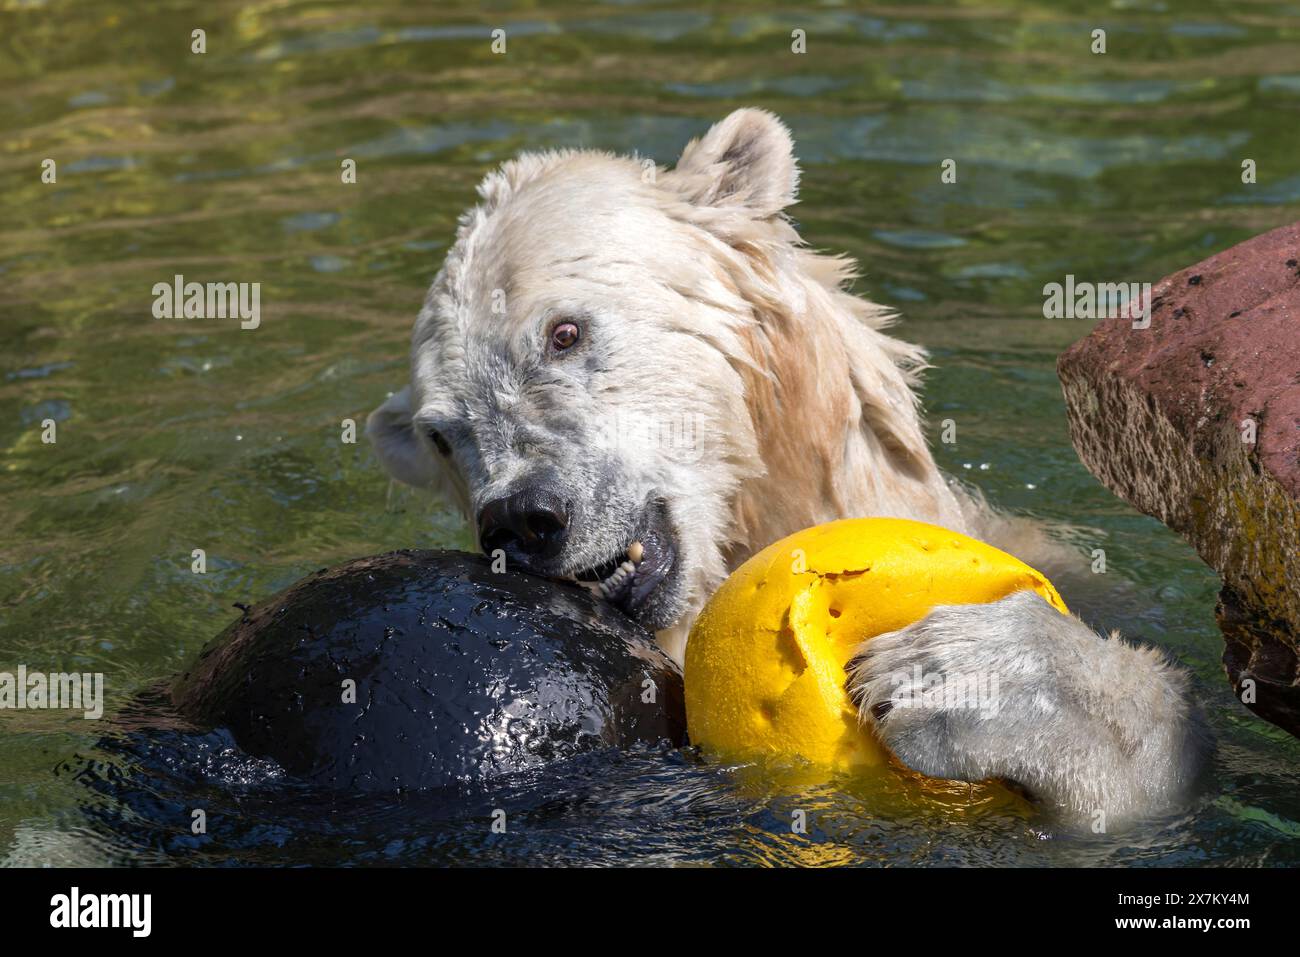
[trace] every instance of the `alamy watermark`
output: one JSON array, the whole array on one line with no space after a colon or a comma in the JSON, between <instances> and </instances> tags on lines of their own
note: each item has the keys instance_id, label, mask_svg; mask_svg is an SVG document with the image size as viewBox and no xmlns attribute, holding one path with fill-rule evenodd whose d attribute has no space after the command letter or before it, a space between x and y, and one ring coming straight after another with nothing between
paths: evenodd
<instances>
[{"instance_id":1,"label":"alamy watermark","mask_svg":"<svg viewBox=\"0 0 1300 957\"><path fill-rule=\"evenodd\" d=\"M1000 712L999 679L996 673L975 672L950 674L939 672L926 672L919 664L913 666L910 672L901 671L890 674L889 679L895 690L890 697L892 708L899 709L970 710L979 712L984 719L996 716Z\"/></svg>"},{"instance_id":2,"label":"alamy watermark","mask_svg":"<svg viewBox=\"0 0 1300 957\"><path fill-rule=\"evenodd\" d=\"M99 719L103 715L104 695L104 674L100 673L29 672L25 665L19 665L16 672L0 672L0 709L59 709L82 710L84 719Z\"/></svg>"},{"instance_id":3,"label":"alamy watermark","mask_svg":"<svg viewBox=\"0 0 1300 957\"><path fill-rule=\"evenodd\" d=\"M1051 319L1100 319L1110 317L1127 308L1132 308L1132 329L1148 329L1151 321L1151 283L1095 283L1075 280L1074 274L1067 274L1064 283L1052 282L1043 286L1043 317Z\"/></svg>"},{"instance_id":4,"label":"alamy watermark","mask_svg":"<svg viewBox=\"0 0 1300 957\"><path fill-rule=\"evenodd\" d=\"M206 283L186 282L182 274L176 274L171 282L157 282L151 289L154 299L152 311L154 317L160 319L211 319L238 318L242 329L249 330L256 329L260 324L260 282L210 282Z\"/></svg>"},{"instance_id":5,"label":"alamy watermark","mask_svg":"<svg viewBox=\"0 0 1300 957\"><path fill-rule=\"evenodd\" d=\"M55 894L50 900L51 911L49 921L51 927L57 929L100 928L130 929L134 938L150 937L151 927L152 895L147 893L83 893L79 887L74 885L67 894Z\"/></svg>"},{"instance_id":6,"label":"alamy watermark","mask_svg":"<svg viewBox=\"0 0 1300 957\"><path fill-rule=\"evenodd\" d=\"M656 450L677 461L688 462L698 460L702 454L703 415L696 413L641 413L613 412L602 417L598 425L595 441L598 448L633 451Z\"/></svg>"}]
</instances>

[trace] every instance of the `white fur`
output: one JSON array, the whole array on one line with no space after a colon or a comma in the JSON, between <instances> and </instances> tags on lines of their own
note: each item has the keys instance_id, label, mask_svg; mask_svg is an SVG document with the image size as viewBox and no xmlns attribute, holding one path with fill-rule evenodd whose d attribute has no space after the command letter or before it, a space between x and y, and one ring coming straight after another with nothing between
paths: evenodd
<instances>
[{"instance_id":1,"label":"white fur","mask_svg":"<svg viewBox=\"0 0 1300 957\"><path fill-rule=\"evenodd\" d=\"M936 467L923 434L916 398L924 351L887 335L888 311L847 292L854 264L807 249L782 211L795 201L798 173L789 132L773 115L739 109L687 147L675 168L649 176L637 160L584 150L522 155L485 178L416 320L408 385L372 414L367 428L381 459L394 478L438 490L472 518L492 498L540 481L560 489L573 508L567 546L544 573L573 575L626 543L647 498L663 498L671 513L684 574L657 634L680 662L691 623L723 578L755 551L798 529L845 516L899 516L933 522L998 543L1036 565L1063 553L1035 525L996 514L946 479ZM1095 636L1080 623L1017 598L993 605L939 610L904 633L872 641L854 674L855 692L871 703L882 699L874 668L922 660L972 671L1011 668L1015 692L996 721L983 725L938 715L912 721L886 716L878 731L901 756L925 772L969 779L993 775L1013 777L1074 818L1100 810L1119 818L1158 811L1179 797L1191 772L1190 724L1182 680L1153 656ZM700 423L693 454L649 443L609 449L598 439L611 420L666 412ZM546 355L546 331L557 317L580 317L584 350L560 359ZM449 459L438 455L427 436L436 428L454 449Z\"/></svg>"},{"instance_id":2,"label":"white fur","mask_svg":"<svg viewBox=\"0 0 1300 957\"><path fill-rule=\"evenodd\" d=\"M1060 614L1034 592L1022 591L990 604L941 606L917 623L865 642L849 669L853 698L882 741L909 766L930 776L971 781L993 778L1013 780L1067 820L1108 829L1158 809L1172 796L1187 792L1200 769L1203 748L1188 698L1188 679L1155 650L1127 645L1116 635L1105 641L1075 617ZM971 702L924 694L917 677L978 678L996 676L991 707L970 707Z\"/></svg>"}]
</instances>

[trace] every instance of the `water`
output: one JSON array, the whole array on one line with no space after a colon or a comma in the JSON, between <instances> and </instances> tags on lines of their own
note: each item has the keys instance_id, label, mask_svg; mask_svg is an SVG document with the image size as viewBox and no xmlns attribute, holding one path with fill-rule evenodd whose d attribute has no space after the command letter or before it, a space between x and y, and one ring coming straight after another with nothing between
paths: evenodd
<instances>
[{"instance_id":1,"label":"water","mask_svg":"<svg viewBox=\"0 0 1300 957\"><path fill-rule=\"evenodd\" d=\"M587 761L502 786L513 834L493 837L470 801L462 818L438 818L415 797L378 806L328 805L228 753L219 737L181 753L159 740L147 754L95 746L103 725L61 712L0 712L0 856L15 861L758 863L1293 864L1300 860L1300 743L1248 714L1229 694L1212 613L1217 581L1177 536L1110 496L1079 464L1069 444L1053 360L1089 324L1041 319L1042 286L1070 274L1097 281L1150 281L1244 238L1296 219L1300 201L1300 4L1179 2L1045 3L774 10L631 3L590 10L570 5L481 13L475 5L173 4L146 14L134 3L12 3L0 8L0 449L0 669L104 671L112 708L176 670L249 603L326 564L399 546L467 546L457 518L416 495L391 491L366 447L339 442L342 419L358 421L404 378L409 325L478 178L521 148L582 144L673 161L685 141L740 104L774 108L794 128L805 173L796 219L814 246L849 252L863 264L858 290L904 311L899 333L932 349L928 415L959 422L959 443L936 448L943 467L977 482L996 503L1069 525L1082 546L1105 548L1111 577L1127 582L1125 632L1172 650L1189 669L1218 740L1212 780L1194 809L1119 837L1066 837L1009 812L953 802L883 813L877 795L797 770L707 766L688 753L638 753ZM154 321L151 287L173 277L262 282L262 327L248 332L227 320ZM187 833L196 787L218 825L203 839ZM788 53L794 28L808 31L808 55ZM957 158L958 184L939 183L940 162ZM1090 31L1107 29L1107 54L1089 53ZM506 29L507 54L493 55L486 33ZM1241 184L1241 159L1256 160L1259 184ZM789 833L794 809L808 812L808 835ZM189 52L194 28L207 28L207 54ZM207 575L190 573L192 549L206 549ZM342 159L357 160L357 184L340 183ZM57 445L38 438L45 418L58 421ZM57 184L39 181L45 157L57 160Z\"/></svg>"}]
</instances>

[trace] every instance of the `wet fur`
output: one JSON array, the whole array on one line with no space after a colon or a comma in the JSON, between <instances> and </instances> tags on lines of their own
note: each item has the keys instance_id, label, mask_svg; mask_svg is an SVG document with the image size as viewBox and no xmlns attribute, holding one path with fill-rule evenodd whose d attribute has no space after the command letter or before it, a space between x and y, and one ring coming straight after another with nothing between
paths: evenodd
<instances>
[{"instance_id":1,"label":"wet fur","mask_svg":"<svg viewBox=\"0 0 1300 957\"><path fill-rule=\"evenodd\" d=\"M755 551L799 529L844 516L898 516L932 522L989 540L1051 573L1071 558L1034 523L999 515L939 473L923 435L917 396L924 351L888 335L889 311L847 292L854 264L806 248L783 211L795 201L799 175L788 130L769 112L737 110L687 147L673 170L656 169L634 159L586 150L525 154L486 177L414 325L410 383L372 414L367 431L393 477L438 490L471 518L492 498L531 482L563 489L574 510L566 552L541 572L570 575L626 543L647 495L665 497L677 533L683 575L651 614L662 645L680 662L691 622L722 579ZM903 760L929 775L971 780L1000 776L1019 781L1071 823L1116 822L1163 812L1187 793L1202 754L1183 676L1155 653L1105 639L1032 596L1012 596L996 604L939 609L904 632L875 639L861 650L850 680L866 721ZM1008 669L1010 694L996 717L889 712L884 677L917 664L966 672ZM665 409L701 424L690 456L678 449L609 447L599 437L613 414L654 416ZM545 358L545 329L558 316L575 316L585 328L581 349L561 361ZM427 437L434 428L454 447L450 460L439 455Z\"/></svg>"}]
</instances>

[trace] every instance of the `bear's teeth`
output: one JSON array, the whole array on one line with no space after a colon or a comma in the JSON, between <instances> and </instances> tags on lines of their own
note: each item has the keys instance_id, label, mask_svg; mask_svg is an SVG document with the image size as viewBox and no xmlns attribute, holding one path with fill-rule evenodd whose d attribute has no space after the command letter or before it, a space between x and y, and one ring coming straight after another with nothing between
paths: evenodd
<instances>
[{"instance_id":1,"label":"bear's teeth","mask_svg":"<svg viewBox=\"0 0 1300 957\"><path fill-rule=\"evenodd\" d=\"M628 546L627 555L633 564L640 564L644 556L644 546L639 540L635 540Z\"/></svg>"},{"instance_id":2,"label":"bear's teeth","mask_svg":"<svg viewBox=\"0 0 1300 957\"><path fill-rule=\"evenodd\" d=\"M606 579L599 583L599 591L602 597L606 597L620 586L635 570L635 565L630 561L625 561Z\"/></svg>"}]
</instances>

